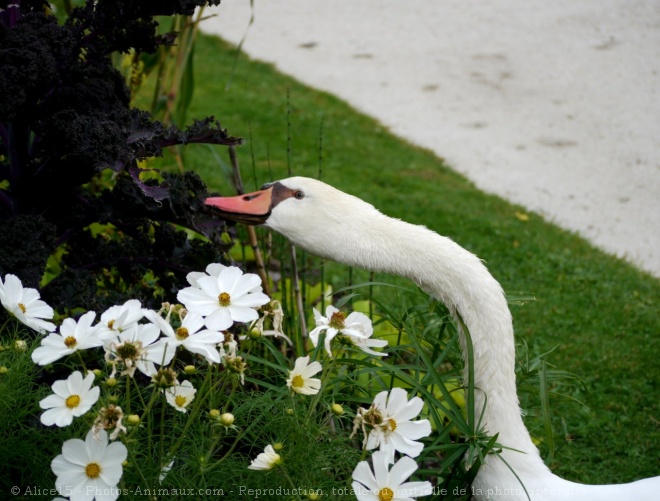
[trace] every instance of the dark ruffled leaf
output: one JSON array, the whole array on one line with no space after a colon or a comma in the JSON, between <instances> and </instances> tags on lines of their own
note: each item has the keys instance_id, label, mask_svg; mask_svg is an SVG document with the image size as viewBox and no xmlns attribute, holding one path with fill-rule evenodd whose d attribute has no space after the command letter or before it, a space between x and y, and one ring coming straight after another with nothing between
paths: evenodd
<instances>
[{"instance_id":1,"label":"dark ruffled leaf","mask_svg":"<svg viewBox=\"0 0 660 501\"><path fill-rule=\"evenodd\" d=\"M141 167L143 161L161 155L166 147L196 143L236 146L243 140L230 135L214 117L197 120L183 130L157 122L148 112L130 108L130 94L121 74L112 66L111 53L119 51L155 52L160 44L173 45L177 35L156 33L156 15L191 14L198 6L220 3L195 0L91 0L75 10L63 25L46 13L41 0L21 0L19 12L15 7L0 14L0 227L0 273L15 273L29 286L38 287L49 257L59 248L59 269L41 294L61 312L75 308L98 309L135 297L153 304L163 300L173 300L188 271L203 269L209 262L220 260L227 247L222 237L227 230L225 223L206 214L203 202L208 189L194 173L146 175L149 170ZM183 228L195 230L201 237L191 239Z\"/></svg>"}]
</instances>

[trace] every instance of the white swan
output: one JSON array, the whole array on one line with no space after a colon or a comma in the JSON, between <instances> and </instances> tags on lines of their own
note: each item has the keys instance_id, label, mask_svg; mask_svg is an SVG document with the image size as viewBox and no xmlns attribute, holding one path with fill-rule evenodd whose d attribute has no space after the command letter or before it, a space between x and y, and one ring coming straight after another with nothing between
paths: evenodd
<instances>
[{"instance_id":1,"label":"white swan","mask_svg":"<svg viewBox=\"0 0 660 501\"><path fill-rule=\"evenodd\" d=\"M515 352L512 319L502 288L488 271L480 259L451 240L424 227L410 224L386 216L369 204L319 181L307 178L294 177L267 185L260 191L236 197L207 198L206 204L219 210L222 217L248 224L262 224L282 234L299 247L319 256L353 266L407 277L462 317L472 337L474 352L474 376L477 416L487 400L484 412L484 427L492 435L499 433L498 442L517 451L505 450L502 455L521 480L532 501L660 501L660 476L619 485L585 485L567 481L551 473L542 460L522 420L516 390L514 359ZM474 499L523 500L529 499L520 482L498 456L490 455L480 470L472 486Z\"/></svg>"}]
</instances>

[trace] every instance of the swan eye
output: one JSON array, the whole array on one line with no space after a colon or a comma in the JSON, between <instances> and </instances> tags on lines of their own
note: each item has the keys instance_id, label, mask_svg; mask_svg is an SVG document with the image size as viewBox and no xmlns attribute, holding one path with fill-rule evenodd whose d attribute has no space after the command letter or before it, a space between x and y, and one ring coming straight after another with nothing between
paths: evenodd
<instances>
[{"instance_id":1,"label":"swan eye","mask_svg":"<svg viewBox=\"0 0 660 501\"><path fill-rule=\"evenodd\" d=\"M300 200L304 198L304 193L300 190L298 190L294 192L294 197L298 200Z\"/></svg>"}]
</instances>

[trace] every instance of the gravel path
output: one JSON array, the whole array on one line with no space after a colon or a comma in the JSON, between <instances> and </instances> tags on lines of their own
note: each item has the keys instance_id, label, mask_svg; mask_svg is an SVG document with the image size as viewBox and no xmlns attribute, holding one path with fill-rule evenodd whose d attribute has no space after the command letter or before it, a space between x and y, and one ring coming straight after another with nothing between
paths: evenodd
<instances>
[{"instance_id":1,"label":"gravel path","mask_svg":"<svg viewBox=\"0 0 660 501\"><path fill-rule=\"evenodd\" d=\"M656 0L450 0L255 0L253 11L248 0L225 0L220 7L204 11L218 15L204 22L203 29L237 44L245 36L244 51L254 58L274 63L279 70L309 85L337 95L361 111L376 118L396 134L435 152L484 191L494 193L539 213L560 226L580 233L601 248L626 259L660 278L660 3Z\"/></svg>"}]
</instances>

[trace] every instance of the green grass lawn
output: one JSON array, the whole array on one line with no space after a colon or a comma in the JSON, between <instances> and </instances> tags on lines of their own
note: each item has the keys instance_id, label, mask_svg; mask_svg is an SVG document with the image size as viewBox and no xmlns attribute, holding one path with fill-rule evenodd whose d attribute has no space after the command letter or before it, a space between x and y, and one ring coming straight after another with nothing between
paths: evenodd
<instances>
[{"instance_id":1,"label":"green grass lawn","mask_svg":"<svg viewBox=\"0 0 660 501\"><path fill-rule=\"evenodd\" d=\"M451 238L486 260L489 268L507 292L524 291L532 293L538 300L512 307L517 335L537 355L554 349L547 360L557 368L569 371L581 378L585 386L571 394L589 407L555 399L556 423L564 422L569 437L549 463L553 470L566 478L587 483L617 483L660 474L660 316L658 312L660 281L598 250L578 236L555 227L533 213L524 221L515 214L524 210L480 191L433 154L394 136L373 119L361 115L339 99L304 86L274 70L271 66L251 61L217 39L201 35L196 49L194 97L188 117L216 116L230 133L248 139L238 153L247 190L269 180L287 177L289 169L296 175L317 177L322 166L322 180L372 203L386 214L426 226ZM189 145L185 150L185 168L197 171L212 189L231 195L227 179L228 157L224 149ZM149 100L145 95L139 105L146 106Z\"/></svg>"}]
</instances>

